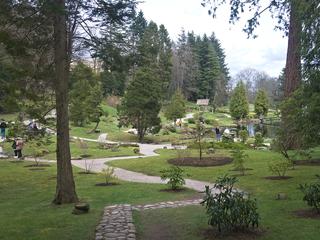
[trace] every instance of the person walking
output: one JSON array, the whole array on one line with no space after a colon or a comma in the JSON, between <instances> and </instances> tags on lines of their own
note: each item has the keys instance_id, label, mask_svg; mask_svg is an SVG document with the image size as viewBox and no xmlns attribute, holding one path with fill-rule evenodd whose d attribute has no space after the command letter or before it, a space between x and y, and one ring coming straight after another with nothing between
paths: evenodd
<instances>
[{"instance_id":1,"label":"person walking","mask_svg":"<svg viewBox=\"0 0 320 240\"><path fill-rule=\"evenodd\" d=\"M12 144L12 148L14 152L14 158L17 158L17 149L16 151L17 144L17 140L15 137Z\"/></svg>"},{"instance_id":2,"label":"person walking","mask_svg":"<svg viewBox=\"0 0 320 240\"><path fill-rule=\"evenodd\" d=\"M6 138L5 134L5 130L7 127L7 125L5 121L3 119L0 124L0 140L3 140L1 141L5 140L5 136Z\"/></svg>"},{"instance_id":3,"label":"person walking","mask_svg":"<svg viewBox=\"0 0 320 240\"><path fill-rule=\"evenodd\" d=\"M22 157L22 151L24 143L22 139L23 138L18 138L16 142L16 150L18 159L21 159Z\"/></svg>"},{"instance_id":4,"label":"person walking","mask_svg":"<svg viewBox=\"0 0 320 240\"><path fill-rule=\"evenodd\" d=\"M221 135L219 127L217 127L215 128L216 140L219 142L221 138Z\"/></svg>"}]
</instances>

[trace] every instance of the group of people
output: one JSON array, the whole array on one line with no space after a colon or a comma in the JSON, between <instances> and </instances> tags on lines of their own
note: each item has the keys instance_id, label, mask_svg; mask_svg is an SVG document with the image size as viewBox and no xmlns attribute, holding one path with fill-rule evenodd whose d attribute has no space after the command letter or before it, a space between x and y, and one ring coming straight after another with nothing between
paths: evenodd
<instances>
[{"instance_id":1,"label":"group of people","mask_svg":"<svg viewBox=\"0 0 320 240\"><path fill-rule=\"evenodd\" d=\"M24 144L23 139L19 137L15 137L12 144L12 148L14 152L14 158L18 158L21 159L22 157L22 151ZM2 142L6 140L6 128L8 128L8 124L2 119L1 118L0 125L0 142Z\"/></svg>"}]
</instances>

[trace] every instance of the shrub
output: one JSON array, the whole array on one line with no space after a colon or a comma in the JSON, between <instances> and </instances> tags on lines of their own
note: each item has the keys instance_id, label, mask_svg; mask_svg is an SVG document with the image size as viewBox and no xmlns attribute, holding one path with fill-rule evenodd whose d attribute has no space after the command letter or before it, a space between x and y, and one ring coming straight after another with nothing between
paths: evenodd
<instances>
[{"instance_id":1,"label":"shrub","mask_svg":"<svg viewBox=\"0 0 320 240\"><path fill-rule=\"evenodd\" d=\"M114 172L114 168L112 167L109 167L102 169L101 174L101 176L102 174L105 180L105 183L106 185L110 183L113 178L115 178Z\"/></svg>"},{"instance_id":2,"label":"shrub","mask_svg":"<svg viewBox=\"0 0 320 240\"><path fill-rule=\"evenodd\" d=\"M184 170L177 166L173 166L168 169L166 169L162 171L160 171L161 175L161 179L164 180L169 179L167 183L171 188L173 190L177 190L177 189L185 184L184 175Z\"/></svg>"},{"instance_id":3,"label":"shrub","mask_svg":"<svg viewBox=\"0 0 320 240\"><path fill-rule=\"evenodd\" d=\"M171 132L174 133L176 132L176 127L172 125L168 125L167 127L166 125L166 129Z\"/></svg>"},{"instance_id":4,"label":"shrub","mask_svg":"<svg viewBox=\"0 0 320 240\"><path fill-rule=\"evenodd\" d=\"M226 135L222 135L222 142L225 143L233 143L234 141L232 136Z\"/></svg>"},{"instance_id":5,"label":"shrub","mask_svg":"<svg viewBox=\"0 0 320 240\"><path fill-rule=\"evenodd\" d=\"M134 148L133 151L135 154L139 154L140 153L140 149L138 148Z\"/></svg>"},{"instance_id":6,"label":"shrub","mask_svg":"<svg viewBox=\"0 0 320 240\"><path fill-rule=\"evenodd\" d=\"M245 160L248 156L244 151L238 148L233 150L232 149L231 153L233 160L234 170L238 171L243 175L245 175L245 168L244 164Z\"/></svg>"},{"instance_id":7,"label":"shrub","mask_svg":"<svg viewBox=\"0 0 320 240\"><path fill-rule=\"evenodd\" d=\"M189 118L188 121L189 124L195 124L195 119L193 118Z\"/></svg>"},{"instance_id":8,"label":"shrub","mask_svg":"<svg viewBox=\"0 0 320 240\"><path fill-rule=\"evenodd\" d=\"M281 177L285 176L288 169L291 165L287 160L284 160L280 161L274 162L269 165L269 171L273 172L271 173L273 174Z\"/></svg>"},{"instance_id":9,"label":"shrub","mask_svg":"<svg viewBox=\"0 0 320 240\"><path fill-rule=\"evenodd\" d=\"M264 145L263 144L264 140L262 134L259 132L258 131L255 135L255 144L254 142L256 148L257 147Z\"/></svg>"},{"instance_id":10,"label":"shrub","mask_svg":"<svg viewBox=\"0 0 320 240\"><path fill-rule=\"evenodd\" d=\"M248 137L248 131L246 130L240 130L239 132L239 136L243 144L244 143L247 141Z\"/></svg>"},{"instance_id":11,"label":"shrub","mask_svg":"<svg viewBox=\"0 0 320 240\"><path fill-rule=\"evenodd\" d=\"M318 181L317 183L305 184L304 185L300 184L299 188L302 192L304 194L303 201L306 201L308 205L314 209L320 214L320 176L318 175L316 175Z\"/></svg>"},{"instance_id":12,"label":"shrub","mask_svg":"<svg viewBox=\"0 0 320 240\"><path fill-rule=\"evenodd\" d=\"M207 214L210 217L208 222L210 225L218 228L219 232L224 231L232 231L238 229L245 230L251 227L258 227L259 219L259 215L257 209L256 200L250 199L250 196L245 195L245 193L237 191L233 187L237 180L235 177L223 176L225 177L219 177L213 187L214 193L207 185L205 188L205 195L203 200L202 205L205 205ZM218 190L216 194L216 189Z\"/></svg>"}]
</instances>

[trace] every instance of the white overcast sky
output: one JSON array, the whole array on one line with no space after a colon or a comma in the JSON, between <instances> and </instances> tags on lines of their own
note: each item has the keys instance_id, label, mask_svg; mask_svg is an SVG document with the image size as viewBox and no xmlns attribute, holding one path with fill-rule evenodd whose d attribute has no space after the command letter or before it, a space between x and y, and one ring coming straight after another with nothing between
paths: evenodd
<instances>
[{"instance_id":1,"label":"white overcast sky","mask_svg":"<svg viewBox=\"0 0 320 240\"><path fill-rule=\"evenodd\" d=\"M281 70L285 65L286 52L287 46L287 38L283 38L283 33L279 31L274 31L274 20L271 19L269 12L265 12L264 16L260 19L260 25L255 32L259 37L255 39L247 39L247 35L242 31L245 21L250 15L243 15L242 19L234 25L229 24L229 9L227 5L219 9L217 13L217 18L214 19L207 14L208 9L201 6L201 0L144 0L144 2L139 4L139 8L144 12L145 17L148 21L152 20L159 25L162 24L168 29L171 39L176 40L183 27L187 31L193 31L197 34L206 34L210 35L214 32L225 50L226 56L226 61L229 67L231 75L234 75L241 70L248 67L263 71L274 77L278 76Z\"/></svg>"}]
</instances>

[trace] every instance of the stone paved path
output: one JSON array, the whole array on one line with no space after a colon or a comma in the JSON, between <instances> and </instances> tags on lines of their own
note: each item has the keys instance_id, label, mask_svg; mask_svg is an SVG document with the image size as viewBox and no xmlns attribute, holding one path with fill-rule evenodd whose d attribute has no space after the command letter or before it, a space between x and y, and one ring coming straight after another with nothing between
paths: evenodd
<instances>
[{"instance_id":1,"label":"stone paved path","mask_svg":"<svg viewBox=\"0 0 320 240\"><path fill-rule=\"evenodd\" d=\"M136 238L135 232L135 227L133 223L132 214L132 209L131 205L114 205L105 207L102 219L99 224L96 228L95 240L135 240Z\"/></svg>"},{"instance_id":2,"label":"stone paved path","mask_svg":"<svg viewBox=\"0 0 320 240\"><path fill-rule=\"evenodd\" d=\"M162 202L154 204L140 205L133 206L125 204L116 205L110 206L105 207L102 219L96 228L95 240L136 240L136 232L132 216L132 210L140 211L167 208L173 208L189 206L194 205L199 205L202 199L197 199L195 200L188 200L169 202Z\"/></svg>"}]
</instances>

